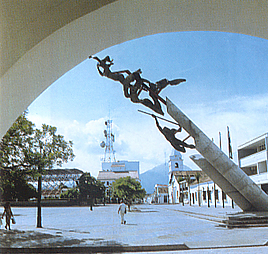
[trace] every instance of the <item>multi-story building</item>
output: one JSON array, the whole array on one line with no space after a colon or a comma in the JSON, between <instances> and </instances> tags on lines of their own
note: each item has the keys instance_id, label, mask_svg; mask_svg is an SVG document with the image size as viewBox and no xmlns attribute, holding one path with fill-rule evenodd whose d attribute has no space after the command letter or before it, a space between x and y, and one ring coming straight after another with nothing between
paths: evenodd
<instances>
[{"instance_id":1,"label":"multi-story building","mask_svg":"<svg viewBox=\"0 0 268 254\"><path fill-rule=\"evenodd\" d=\"M268 157L268 133L266 133L249 141L243 144L238 147L238 155L239 167L259 186L268 194L268 161L267 163Z\"/></svg>"},{"instance_id":2,"label":"multi-story building","mask_svg":"<svg viewBox=\"0 0 268 254\"><path fill-rule=\"evenodd\" d=\"M120 178L129 176L134 179L140 181L139 174L139 162L119 161L117 162L103 162L102 165L102 171L99 171L97 178L97 180L98 180L104 183L105 187L107 188L116 180Z\"/></svg>"},{"instance_id":3,"label":"multi-story building","mask_svg":"<svg viewBox=\"0 0 268 254\"><path fill-rule=\"evenodd\" d=\"M110 191L109 187L111 186L113 182L120 178L128 177L128 176L138 181L140 181L139 174L139 162L123 161L119 161L115 162L102 162L102 171L99 171L97 178L99 181L103 182L105 187L106 187L106 194L109 199L110 196Z\"/></svg>"},{"instance_id":4,"label":"multi-story building","mask_svg":"<svg viewBox=\"0 0 268 254\"><path fill-rule=\"evenodd\" d=\"M112 120L106 120L105 123L106 128L104 131L104 136L106 141L101 142L101 147L105 149L104 157L102 163L102 170L98 172L97 180L103 182L106 189L106 194L108 198L110 196L109 191L110 193L109 186L115 181L120 178L128 177L128 176L136 180L140 181L139 174L139 161L116 161L115 157L115 153L113 147L115 141L115 137L112 131Z\"/></svg>"}]
</instances>

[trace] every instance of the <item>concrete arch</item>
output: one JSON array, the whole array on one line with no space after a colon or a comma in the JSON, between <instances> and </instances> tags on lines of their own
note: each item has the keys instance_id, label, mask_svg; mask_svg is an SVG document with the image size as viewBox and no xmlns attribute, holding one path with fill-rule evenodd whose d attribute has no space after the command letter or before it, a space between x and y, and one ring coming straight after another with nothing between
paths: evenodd
<instances>
[{"instance_id":1,"label":"concrete arch","mask_svg":"<svg viewBox=\"0 0 268 254\"><path fill-rule=\"evenodd\" d=\"M41 32L39 39L32 43L31 47L19 47L35 34L21 37L21 41L16 41L20 50L20 58L13 56L18 52L10 50L9 58L14 60L9 62L2 57L3 53L1 48L1 66L5 70L1 76L0 99L0 136L2 137L15 120L44 90L65 73L84 60L90 55L109 47L126 41L145 36L160 33L186 31L219 31L245 34L268 39L267 20L268 5L266 0L253 1L249 0L229 0L225 1L219 0L194 0L190 1L184 0L156 0L152 1L142 0L135 0L99 1L99 6L85 9L85 0L76 2L76 8L82 13L71 13L69 20L58 18L57 22L62 22L61 26L57 26L58 23L47 22L45 15L42 26L50 25L50 32ZM14 38L8 35L6 41L11 43ZM55 0L46 0L43 4L55 3ZM53 5L55 13L54 18L57 17L57 5ZM4 25L12 20L1 20ZM74 2L70 1L63 1L71 6ZM95 5L93 3L86 1L88 5ZM0 43L4 46L3 41L2 35ZM2 0L1 5L5 2L14 2ZM40 21L35 24L40 26ZM40 6L40 13L43 7ZM27 27L28 23L23 25Z\"/></svg>"}]
</instances>

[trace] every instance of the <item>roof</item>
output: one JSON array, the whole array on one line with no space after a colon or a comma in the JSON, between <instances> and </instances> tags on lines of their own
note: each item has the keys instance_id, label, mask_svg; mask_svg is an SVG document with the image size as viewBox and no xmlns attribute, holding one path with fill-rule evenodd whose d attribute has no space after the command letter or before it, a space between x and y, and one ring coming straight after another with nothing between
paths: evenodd
<instances>
[{"instance_id":1,"label":"roof","mask_svg":"<svg viewBox=\"0 0 268 254\"><path fill-rule=\"evenodd\" d=\"M182 156L180 152L175 149L172 151L171 157L172 156L179 156L177 157L182 158Z\"/></svg>"},{"instance_id":2,"label":"roof","mask_svg":"<svg viewBox=\"0 0 268 254\"><path fill-rule=\"evenodd\" d=\"M59 175L74 174L83 174L83 171L78 169L74 169L76 168L72 169L51 169L45 170L45 174L48 175Z\"/></svg>"},{"instance_id":3,"label":"roof","mask_svg":"<svg viewBox=\"0 0 268 254\"><path fill-rule=\"evenodd\" d=\"M203 172L200 172L199 184L203 183L210 182L212 181L210 177ZM198 184L197 180L196 179L195 181L190 184L192 185Z\"/></svg>"},{"instance_id":4,"label":"roof","mask_svg":"<svg viewBox=\"0 0 268 254\"><path fill-rule=\"evenodd\" d=\"M197 173L201 173L201 170L182 170L178 171L174 171L171 173L175 176L183 176L192 175L196 175Z\"/></svg>"},{"instance_id":5,"label":"roof","mask_svg":"<svg viewBox=\"0 0 268 254\"><path fill-rule=\"evenodd\" d=\"M238 150L240 150L244 148L247 148L248 149L253 147L256 146L257 143L262 143L262 142L264 143L265 138L268 137L268 133L266 133L262 134L262 135L255 138L249 141L245 142L245 143L238 146Z\"/></svg>"},{"instance_id":6,"label":"roof","mask_svg":"<svg viewBox=\"0 0 268 254\"><path fill-rule=\"evenodd\" d=\"M117 179L129 176L132 178L137 179L139 179L139 176L138 171L116 171L118 172L110 171L99 171L99 173L97 179L98 180L104 180L102 181L111 180L117 180Z\"/></svg>"}]
</instances>

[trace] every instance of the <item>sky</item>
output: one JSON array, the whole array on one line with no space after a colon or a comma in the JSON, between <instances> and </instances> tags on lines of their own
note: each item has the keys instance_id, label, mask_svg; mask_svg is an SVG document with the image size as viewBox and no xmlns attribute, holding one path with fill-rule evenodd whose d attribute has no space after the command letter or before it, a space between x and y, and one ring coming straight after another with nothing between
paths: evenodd
<instances>
[{"instance_id":1,"label":"sky","mask_svg":"<svg viewBox=\"0 0 268 254\"><path fill-rule=\"evenodd\" d=\"M234 157L237 164L237 147L256 137L268 132L268 92L267 88L268 76L268 41L264 39L238 34L218 32L179 32L152 35L122 43L95 54L98 58L103 58L108 55L115 61L110 70L115 71L128 69L132 72L140 68L142 72L141 76L146 79L155 82L164 78L169 79L185 78L186 82L167 87L159 93L162 98L167 97L191 119L206 135L219 145L219 132L222 137L222 150L228 155L227 134L227 126L229 126ZM35 123L37 129L44 123L57 127L57 133L63 135L66 140L72 140L74 144L73 149L76 156L74 160L63 165L64 168L78 168L96 177L101 169L101 163L105 151L99 144L105 140L103 133L106 127L104 122L108 119L112 120L112 131L115 136L114 148L116 160L140 161L140 173L142 173L168 161L170 156L173 152L173 148L158 130L152 117L138 112L138 110L155 113L148 108L140 104L134 104L128 99L124 97L121 84L105 77L101 77L96 68L96 61L85 56L86 60L68 72L55 82L36 99L28 108L28 119ZM194 149L187 149L187 153L182 153L184 164L193 169L198 168L188 157L198 152ZM168 114L165 105L161 105L166 119L173 120ZM189 135L183 131L176 136L182 140ZM176 126L160 120L160 125L174 128ZM140 95L144 98L150 96L145 92ZM187 143L194 143L193 138L188 138Z\"/></svg>"}]
</instances>

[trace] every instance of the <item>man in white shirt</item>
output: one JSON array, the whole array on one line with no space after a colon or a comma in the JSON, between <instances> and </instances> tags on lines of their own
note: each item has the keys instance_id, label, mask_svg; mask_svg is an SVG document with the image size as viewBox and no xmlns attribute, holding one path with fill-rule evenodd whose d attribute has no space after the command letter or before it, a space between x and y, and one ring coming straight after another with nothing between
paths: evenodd
<instances>
[{"instance_id":1,"label":"man in white shirt","mask_svg":"<svg viewBox=\"0 0 268 254\"><path fill-rule=\"evenodd\" d=\"M120 205L118 211L118 215L120 212L121 220L121 224L126 224L126 221L124 220L124 216L126 213L126 206L123 201L122 199L120 202Z\"/></svg>"}]
</instances>

